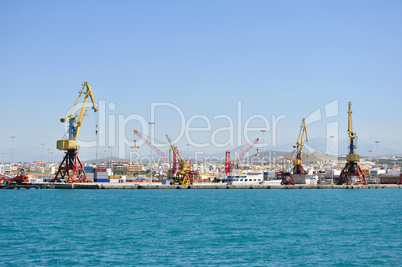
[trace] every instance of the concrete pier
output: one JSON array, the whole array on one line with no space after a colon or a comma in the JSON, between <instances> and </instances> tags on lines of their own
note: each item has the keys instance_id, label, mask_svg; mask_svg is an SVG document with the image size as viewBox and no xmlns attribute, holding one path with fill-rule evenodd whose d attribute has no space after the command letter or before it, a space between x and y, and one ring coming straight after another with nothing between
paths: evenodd
<instances>
[{"instance_id":1,"label":"concrete pier","mask_svg":"<svg viewBox=\"0 0 402 267\"><path fill-rule=\"evenodd\" d=\"M198 183L191 185L169 185L158 183L82 183L69 184L59 183L40 183L31 185L39 185L43 189L378 189L397 188L401 188L401 185L395 184L380 184L358 185L314 185L310 184L282 185L271 185L267 184L249 185L229 185L225 183Z\"/></svg>"}]
</instances>

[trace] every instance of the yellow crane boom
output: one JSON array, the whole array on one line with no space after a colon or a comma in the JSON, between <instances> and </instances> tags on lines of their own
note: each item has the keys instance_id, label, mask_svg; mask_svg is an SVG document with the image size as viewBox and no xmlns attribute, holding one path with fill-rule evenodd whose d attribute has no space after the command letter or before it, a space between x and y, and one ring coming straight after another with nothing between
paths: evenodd
<instances>
[{"instance_id":1,"label":"yellow crane boom","mask_svg":"<svg viewBox=\"0 0 402 267\"><path fill-rule=\"evenodd\" d=\"M298 166L302 165L302 155L304 144L304 142L308 142L307 128L306 125L305 119L303 118L300 131L299 133L298 140L294 146L292 147L296 148L296 157L294 161L294 165Z\"/></svg>"},{"instance_id":2,"label":"yellow crane boom","mask_svg":"<svg viewBox=\"0 0 402 267\"><path fill-rule=\"evenodd\" d=\"M69 123L68 135L68 139L62 139L57 141L57 149L62 150L78 150L79 146L76 144L79 133L81 128L84 115L89 116L85 112L86 105L89 97L91 100L93 105L92 108L96 113L98 111L91 86L86 82L81 85L83 86L79 93L78 97L74 105L70 114L66 117L61 118L60 121L64 123L65 122ZM77 116L74 112L78 103L80 99L84 93L84 98L82 104L80 112L77 120Z\"/></svg>"},{"instance_id":3,"label":"yellow crane boom","mask_svg":"<svg viewBox=\"0 0 402 267\"><path fill-rule=\"evenodd\" d=\"M359 155L354 153L355 147L356 149L357 138L356 134L353 130L352 125L352 117L351 102L349 102L348 105L349 105L348 112L348 133L350 141L349 144L349 153L347 156L347 161L350 162L359 162Z\"/></svg>"}]
</instances>

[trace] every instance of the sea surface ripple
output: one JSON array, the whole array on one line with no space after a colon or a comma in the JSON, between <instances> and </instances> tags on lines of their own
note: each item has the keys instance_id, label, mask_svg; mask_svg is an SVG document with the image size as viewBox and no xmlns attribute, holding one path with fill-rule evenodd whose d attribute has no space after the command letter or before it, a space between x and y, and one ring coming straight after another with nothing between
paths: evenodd
<instances>
[{"instance_id":1,"label":"sea surface ripple","mask_svg":"<svg viewBox=\"0 0 402 267\"><path fill-rule=\"evenodd\" d=\"M401 266L402 232L402 198L401 189L332 190L164 190L0 190L1 215L0 220L0 257L2 266L65 266L74 265L97 266L117 265L142 266L173 266L281 266L285 265L298 266L379 266Z\"/></svg>"}]
</instances>

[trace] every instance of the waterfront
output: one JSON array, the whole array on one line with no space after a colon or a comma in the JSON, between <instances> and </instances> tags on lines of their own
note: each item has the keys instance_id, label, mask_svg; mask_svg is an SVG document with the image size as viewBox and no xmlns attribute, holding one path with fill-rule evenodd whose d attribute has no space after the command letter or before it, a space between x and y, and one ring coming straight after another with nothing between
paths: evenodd
<instances>
[{"instance_id":1,"label":"waterfront","mask_svg":"<svg viewBox=\"0 0 402 267\"><path fill-rule=\"evenodd\" d=\"M4 265L36 265L40 266L61 265L171 265L216 265L271 266L284 265L378 265L397 266L401 261L402 233L399 224L402 218L401 195L399 189L329 190L3 190L0 195L2 215L0 219L1 231L1 257Z\"/></svg>"}]
</instances>

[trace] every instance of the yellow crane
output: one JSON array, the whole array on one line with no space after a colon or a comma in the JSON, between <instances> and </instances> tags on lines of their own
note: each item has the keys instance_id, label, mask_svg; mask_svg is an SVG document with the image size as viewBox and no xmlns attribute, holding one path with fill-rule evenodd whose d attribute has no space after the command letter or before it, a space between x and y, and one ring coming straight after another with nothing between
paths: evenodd
<instances>
[{"instance_id":1,"label":"yellow crane","mask_svg":"<svg viewBox=\"0 0 402 267\"><path fill-rule=\"evenodd\" d=\"M349 147L349 153L347 156L347 162L339 177L338 184L347 184L349 185L353 183L358 184L367 184L365 178L364 172L361 169L358 163L359 161L359 155L355 153L357 138L356 134L353 130L352 125L352 117L351 102L349 102L348 105L349 106L348 111L348 125Z\"/></svg>"},{"instance_id":2,"label":"yellow crane","mask_svg":"<svg viewBox=\"0 0 402 267\"><path fill-rule=\"evenodd\" d=\"M82 88L79 92L79 94L70 114L66 117L61 118L60 120L62 123L69 122L68 135L68 139L62 139L57 141L57 149L62 150L72 150L72 149L76 150L80 149L76 142L82 125L83 118L85 115L88 116L85 112L86 105L89 97L91 100L93 105L92 108L96 113L98 111L92 90L91 86L85 81ZM74 112L78 103L80 99L84 93L84 98L80 112L77 120L77 116ZM85 88L87 90L84 92Z\"/></svg>"},{"instance_id":3,"label":"yellow crane","mask_svg":"<svg viewBox=\"0 0 402 267\"><path fill-rule=\"evenodd\" d=\"M294 167L293 169L293 173L296 174L305 174L306 172L303 167L302 164L302 156L304 144L304 142L308 142L307 129L305 119L303 118L300 131L299 133L298 140L294 146L293 146L296 150L295 158L293 162Z\"/></svg>"},{"instance_id":4,"label":"yellow crane","mask_svg":"<svg viewBox=\"0 0 402 267\"><path fill-rule=\"evenodd\" d=\"M86 82L84 82L80 91L77 99L69 115L60 119L62 123L68 122L68 138L57 140L57 149L66 151L64 158L59 167L55 177L50 181L59 182L65 178L67 182L73 183L74 182L92 182L87 177L84 170L84 167L78 156L78 151L79 147L77 144L78 135L82 126L83 117L87 116L85 108L89 97L92 102L92 108L96 113L98 110L94 98L91 86ZM78 116L74 113L81 97L84 96L82 103L81 109Z\"/></svg>"},{"instance_id":5,"label":"yellow crane","mask_svg":"<svg viewBox=\"0 0 402 267\"><path fill-rule=\"evenodd\" d=\"M194 175L191 170L191 164L183 158L180 156L179 152L175 146L174 145L171 139L167 134L166 136L168 141L170 145L170 148L173 152L175 156L174 159L175 160L177 159L179 165L179 169L172 181L171 184L173 185L177 184L184 185L191 185L192 183L191 178L190 180L190 175Z\"/></svg>"}]
</instances>

